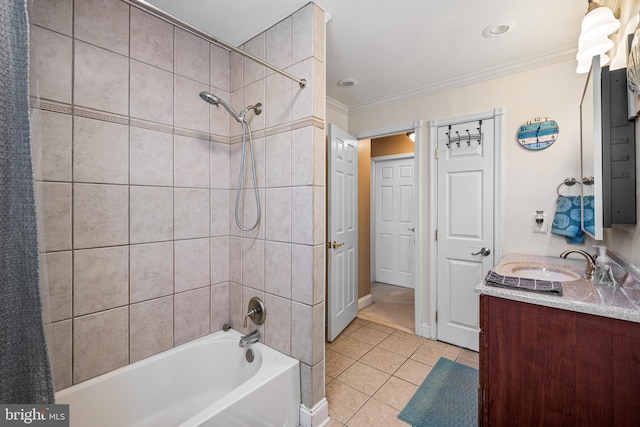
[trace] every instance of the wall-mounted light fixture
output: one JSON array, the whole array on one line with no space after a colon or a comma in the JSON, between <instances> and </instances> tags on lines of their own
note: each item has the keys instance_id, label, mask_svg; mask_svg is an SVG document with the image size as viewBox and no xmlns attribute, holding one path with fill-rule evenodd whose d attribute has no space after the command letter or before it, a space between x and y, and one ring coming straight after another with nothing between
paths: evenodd
<instances>
[{"instance_id":1,"label":"wall-mounted light fixture","mask_svg":"<svg viewBox=\"0 0 640 427\"><path fill-rule=\"evenodd\" d=\"M620 21L616 19L612 11L607 7L601 6L596 2L592 0L588 0L588 8L587 13L583 19L581 26L581 33L579 39L579 48L576 58L578 62L577 73L585 73L589 71L591 63L593 57L600 55L601 62L601 66L607 65L611 58L605 54L613 48L613 43L608 37L620 28Z\"/></svg>"},{"instance_id":2,"label":"wall-mounted light fixture","mask_svg":"<svg viewBox=\"0 0 640 427\"><path fill-rule=\"evenodd\" d=\"M407 132L406 135L412 142L415 142L415 132L411 131L412 132Z\"/></svg>"}]
</instances>

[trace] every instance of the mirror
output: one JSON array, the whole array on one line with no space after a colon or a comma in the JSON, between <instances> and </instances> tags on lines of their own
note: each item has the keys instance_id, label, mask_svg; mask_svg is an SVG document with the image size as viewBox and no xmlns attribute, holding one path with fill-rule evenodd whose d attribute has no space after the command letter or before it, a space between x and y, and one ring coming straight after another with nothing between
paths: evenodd
<instances>
[{"instance_id":1,"label":"mirror","mask_svg":"<svg viewBox=\"0 0 640 427\"><path fill-rule=\"evenodd\" d=\"M582 194L581 225L584 232L596 240L603 240L603 205L602 182L602 132L601 77L600 56L595 56L592 61L591 69L588 75L585 87L580 104L580 116L581 160Z\"/></svg>"}]
</instances>

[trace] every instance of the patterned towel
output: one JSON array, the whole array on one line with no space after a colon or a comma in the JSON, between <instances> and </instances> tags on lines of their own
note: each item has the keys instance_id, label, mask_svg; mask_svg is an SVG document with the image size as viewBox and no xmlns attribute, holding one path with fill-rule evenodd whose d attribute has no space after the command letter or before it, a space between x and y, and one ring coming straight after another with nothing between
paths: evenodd
<instances>
[{"instance_id":1,"label":"patterned towel","mask_svg":"<svg viewBox=\"0 0 640 427\"><path fill-rule=\"evenodd\" d=\"M594 208L594 195L588 195L584 197L584 225L586 230L595 235Z\"/></svg>"},{"instance_id":2,"label":"patterned towel","mask_svg":"<svg viewBox=\"0 0 640 427\"><path fill-rule=\"evenodd\" d=\"M558 196L556 203L556 211L553 222L551 232L557 234L565 236L568 243L584 243L584 234L581 228L581 196ZM591 198L591 214L590 219L593 224L593 196L586 196L585 197L585 204L589 197ZM587 213L585 210L585 221L587 221Z\"/></svg>"},{"instance_id":3,"label":"patterned towel","mask_svg":"<svg viewBox=\"0 0 640 427\"><path fill-rule=\"evenodd\" d=\"M562 287L560 282L524 278L498 275L495 271L490 270L485 278L486 284L490 286L509 288L521 290L562 295Z\"/></svg>"}]
</instances>

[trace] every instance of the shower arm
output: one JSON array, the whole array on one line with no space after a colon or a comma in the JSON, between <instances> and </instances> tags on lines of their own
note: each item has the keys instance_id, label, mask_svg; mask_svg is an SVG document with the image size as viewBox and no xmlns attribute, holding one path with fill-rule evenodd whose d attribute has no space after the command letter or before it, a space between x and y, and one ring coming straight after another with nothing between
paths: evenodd
<instances>
[{"instance_id":1,"label":"shower arm","mask_svg":"<svg viewBox=\"0 0 640 427\"><path fill-rule=\"evenodd\" d=\"M298 83L301 89L307 87L307 80L304 78L298 78L260 59L233 46L221 41L202 31L194 27L182 20L150 4L143 0L123 0L123 1L136 7L141 8L158 17L182 28L220 47L238 54L262 65L267 68L284 76Z\"/></svg>"}]
</instances>

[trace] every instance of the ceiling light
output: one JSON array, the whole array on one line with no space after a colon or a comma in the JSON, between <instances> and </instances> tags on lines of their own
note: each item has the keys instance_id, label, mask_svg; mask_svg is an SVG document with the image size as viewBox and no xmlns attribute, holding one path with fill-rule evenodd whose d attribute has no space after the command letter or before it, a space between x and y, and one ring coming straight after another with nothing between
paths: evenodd
<instances>
[{"instance_id":1,"label":"ceiling light","mask_svg":"<svg viewBox=\"0 0 640 427\"><path fill-rule=\"evenodd\" d=\"M618 30L620 28L621 24L619 20L615 18L613 12L607 7L603 7L593 1L589 1L588 12L583 19L581 26L581 33L580 37L585 40L595 39L601 37L606 37Z\"/></svg>"},{"instance_id":2,"label":"ceiling light","mask_svg":"<svg viewBox=\"0 0 640 427\"><path fill-rule=\"evenodd\" d=\"M514 30L517 23L514 19L501 22L495 23L488 26L484 29L482 33L485 38L494 38L502 36Z\"/></svg>"},{"instance_id":3,"label":"ceiling light","mask_svg":"<svg viewBox=\"0 0 640 427\"><path fill-rule=\"evenodd\" d=\"M413 132L407 132L406 135L412 142L415 142L415 132L411 131Z\"/></svg>"},{"instance_id":4,"label":"ceiling light","mask_svg":"<svg viewBox=\"0 0 640 427\"><path fill-rule=\"evenodd\" d=\"M599 38L585 41L581 40L579 42L579 49L576 58L580 63L585 60L590 62L593 57L599 55L603 54L607 52L613 48L614 44L612 40L605 36Z\"/></svg>"},{"instance_id":5,"label":"ceiling light","mask_svg":"<svg viewBox=\"0 0 640 427\"><path fill-rule=\"evenodd\" d=\"M592 58L583 61L579 61L576 69L576 73L579 74L583 74L588 72L591 68L592 62ZM605 54L601 54L600 57L600 62L601 66L605 66L610 63L610 58L609 56Z\"/></svg>"},{"instance_id":6,"label":"ceiling light","mask_svg":"<svg viewBox=\"0 0 640 427\"><path fill-rule=\"evenodd\" d=\"M358 80L357 80L353 78L347 78L339 80L337 84L342 87L344 87L346 88L354 86L358 84Z\"/></svg>"}]
</instances>

